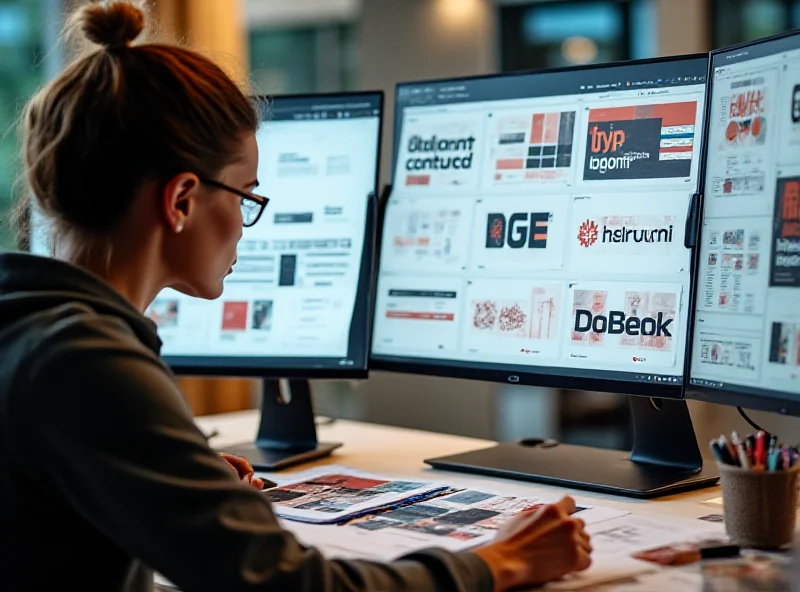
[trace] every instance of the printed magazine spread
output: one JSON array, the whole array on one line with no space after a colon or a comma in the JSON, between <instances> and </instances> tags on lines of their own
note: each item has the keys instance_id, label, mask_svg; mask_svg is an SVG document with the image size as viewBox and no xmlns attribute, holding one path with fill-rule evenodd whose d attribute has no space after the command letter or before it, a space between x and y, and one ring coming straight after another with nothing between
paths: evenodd
<instances>
[{"instance_id":1,"label":"printed magazine spread","mask_svg":"<svg viewBox=\"0 0 800 592\"><path fill-rule=\"evenodd\" d=\"M299 481L283 485L266 492L277 515L287 519L322 524L340 522L411 500L428 498L438 492L448 489L446 485L414 481L395 480L339 467L326 467Z\"/></svg>"},{"instance_id":2,"label":"printed magazine spread","mask_svg":"<svg viewBox=\"0 0 800 592\"><path fill-rule=\"evenodd\" d=\"M268 491L274 510L285 526L305 544L312 545L330 557L370 559L380 561L390 561L404 554L428 547L435 547L457 552L483 544L493 539L499 528L511 517L523 511L534 511L544 505L558 501L561 496L515 496L488 488L461 488L439 483L427 483L375 475L340 466L330 466L303 473L299 479ZM575 514L588 525L623 517L629 513L607 507L579 503Z\"/></svg>"}]
</instances>

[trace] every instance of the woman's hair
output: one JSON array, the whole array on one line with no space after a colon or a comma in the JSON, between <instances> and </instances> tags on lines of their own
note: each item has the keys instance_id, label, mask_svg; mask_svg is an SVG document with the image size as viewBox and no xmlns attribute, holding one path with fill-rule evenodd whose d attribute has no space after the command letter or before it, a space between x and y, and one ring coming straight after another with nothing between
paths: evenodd
<instances>
[{"instance_id":1,"label":"woman's hair","mask_svg":"<svg viewBox=\"0 0 800 592\"><path fill-rule=\"evenodd\" d=\"M259 121L255 106L219 66L196 52L177 46L158 43L131 45L145 28L145 13L129 1L105 1L83 5L70 18L66 32L81 35L95 46L69 65L29 101L21 123L23 175L28 195L33 194L38 211L47 218L52 233L69 234L86 241L111 235L124 219L143 183L167 179L184 171L211 178L240 156L242 132L255 132Z\"/></svg>"}]
</instances>

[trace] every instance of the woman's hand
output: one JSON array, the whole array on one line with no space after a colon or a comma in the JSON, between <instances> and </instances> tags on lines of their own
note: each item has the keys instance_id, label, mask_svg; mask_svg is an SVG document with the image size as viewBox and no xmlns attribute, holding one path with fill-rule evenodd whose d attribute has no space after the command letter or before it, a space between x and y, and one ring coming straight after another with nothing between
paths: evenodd
<instances>
[{"instance_id":1,"label":"woman's hand","mask_svg":"<svg viewBox=\"0 0 800 592\"><path fill-rule=\"evenodd\" d=\"M264 483L262 479L254 477L254 469L247 459L224 453L221 453L221 456L227 463L239 478L243 481L250 484L260 490L264 490Z\"/></svg>"},{"instance_id":2,"label":"woman's hand","mask_svg":"<svg viewBox=\"0 0 800 592\"><path fill-rule=\"evenodd\" d=\"M591 545L582 520L570 517L576 508L574 500L568 496L557 503L519 514L507 522L500 530L492 543L475 551L488 565L494 577L495 592L504 592L521 586L531 587L559 578L569 573L586 569L590 564Z\"/></svg>"}]
</instances>

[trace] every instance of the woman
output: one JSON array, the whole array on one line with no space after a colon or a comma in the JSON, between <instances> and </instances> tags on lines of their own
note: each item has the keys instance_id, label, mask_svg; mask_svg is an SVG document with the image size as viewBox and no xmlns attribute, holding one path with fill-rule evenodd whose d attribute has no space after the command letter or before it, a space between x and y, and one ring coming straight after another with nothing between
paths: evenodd
<instances>
[{"instance_id":1,"label":"woman","mask_svg":"<svg viewBox=\"0 0 800 592\"><path fill-rule=\"evenodd\" d=\"M213 299L222 295L224 277L232 270L243 225L256 220L266 201L251 193L257 185L256 113L248 99L217 66L192 51L162 44L130 45L144 28L144 14L126 1L85 6L75 14L73 26L99 47L75 61L32 99L24 115L22 136L25 176L38 208L49 221L54 237L54 259L18 253L0 255L0 505L0 530L7 542L0 557L0 576L3 590L84 589L137 591L151 588L153 568L187 591L290 590L429 590L498 591L544 582L589 565L590 544L570 498L511 521L494 542L471 553L453 554L438 550L420 551L389 565L360 561L329 561L281 529L264 494L239 479L203 439L171 373L159 357L160 342L153 323L142 314L161 289L171 287L198 298Z\"/></svg>"}]
</instances>

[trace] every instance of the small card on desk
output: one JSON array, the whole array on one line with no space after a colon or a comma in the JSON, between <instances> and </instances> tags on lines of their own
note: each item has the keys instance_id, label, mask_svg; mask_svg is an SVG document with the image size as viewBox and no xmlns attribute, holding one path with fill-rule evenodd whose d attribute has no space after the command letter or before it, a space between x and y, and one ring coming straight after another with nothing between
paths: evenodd
<instances>
[{"instance_id":1,"label":"small card on desk","mask_svg":"<svg viewBox=\"0 0 800 592\"><path fill-rule=\"evenodd\" d=\"M633 555L633 558L654 563L665 566L677 566L690 564L705 559L711 559L737 557L740 552L740 547L721 540L714 539L666 545L642 551Z\"/></svg>"},{"instance_id":2,"label":"small card on desk","mask_svg":"<svg viewBox=\"0 0 800 592\"><path fill-rule=\"evenodd\" d=\"M654 571L655 567L642 562L624 558L620 558L613 561L604 561L590 566L587 570L573 574L562 579L543 586L545 590L557 590L563 592L581 590L618 582L629 580Z\"/></svg>"}]
</instances>

